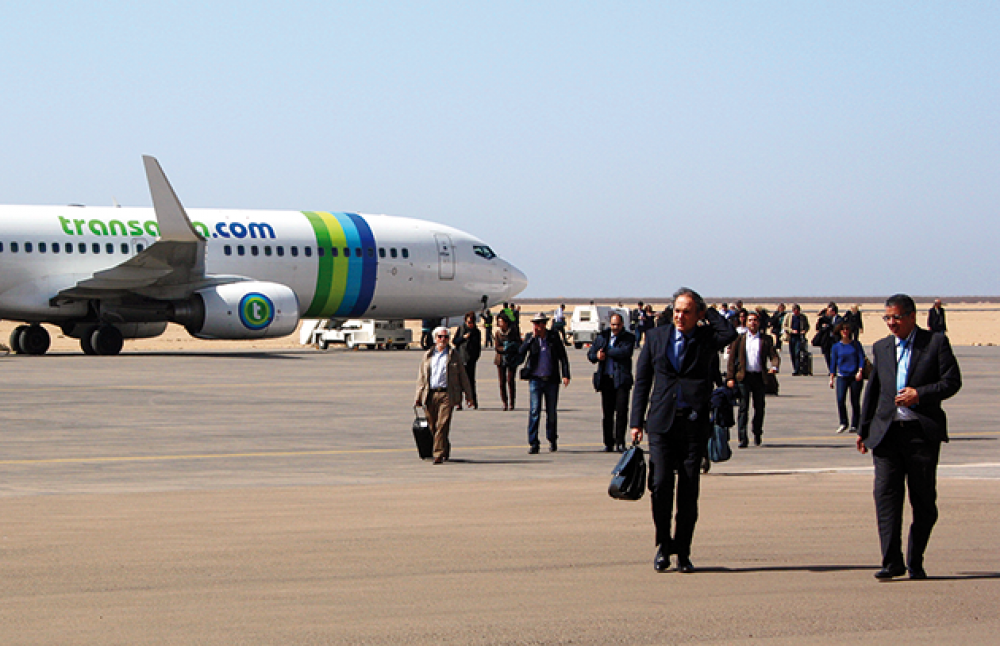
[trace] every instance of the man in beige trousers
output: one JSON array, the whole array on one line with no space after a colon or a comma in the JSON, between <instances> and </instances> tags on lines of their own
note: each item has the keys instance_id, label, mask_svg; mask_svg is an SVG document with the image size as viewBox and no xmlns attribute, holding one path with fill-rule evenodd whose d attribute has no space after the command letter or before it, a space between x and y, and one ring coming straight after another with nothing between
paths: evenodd
<instances>
[{"instance_id":1,"label":"man in beige trousers","mask_svg":"<svg viewBox=\"0 0 1000 646\"><path fill-rule=\"evenodd\" d=\"M427 351L422 359L418 373L415 404L424 408L430 429L434 436L433 454L435 464L441 464L450 457L450 443L448 437L450 429L452 410L461 404L461 399L464 392L468 406L472 407L472 389L464 366L458 352L451 347L449 330L444 327L438 327L433 331L434 347Z\"/></svg>"}]
</instances>

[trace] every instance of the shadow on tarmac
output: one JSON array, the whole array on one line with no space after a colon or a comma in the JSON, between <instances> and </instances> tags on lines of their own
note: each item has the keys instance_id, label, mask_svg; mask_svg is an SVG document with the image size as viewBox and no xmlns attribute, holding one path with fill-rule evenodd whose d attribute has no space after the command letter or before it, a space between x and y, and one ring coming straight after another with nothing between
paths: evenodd
<instances>
[{"instance_id":1,"label":"shadow on tarmac","mask_svg":"<svg viewBox=\"0 0 1000 646\"><path fill-rule=\"evenodd\" d=\"M695 573L746 573L769 572L793 572L798 571L822 573L844 571L877 571L878 567L867 564L865 565L826 565L804 566L769 566L733 568L721 566L697 567Z\"/></svg>"},{"instance_id":2,"label":"shadow on tarmac","mask_svg":"<svg viewBox=\"0 0 1000 646\"><path fill-rule=\"evenodd\" d=\"M721 567L700 567L695 570L699 573L746 573L769 572L794 572L798 571L820 573L844 571L877 571L878 567L869 565L860 566L854 565L845 565L841 566L773 566L737 568ZM928 576L927 581L954 581L988 579L1000 579L1000 573L994 572L982 572L980 573L962 573L954 575ZM908 577L901 577L884 582L900 582L909 581Z\"/></svg>"}]
</instances>

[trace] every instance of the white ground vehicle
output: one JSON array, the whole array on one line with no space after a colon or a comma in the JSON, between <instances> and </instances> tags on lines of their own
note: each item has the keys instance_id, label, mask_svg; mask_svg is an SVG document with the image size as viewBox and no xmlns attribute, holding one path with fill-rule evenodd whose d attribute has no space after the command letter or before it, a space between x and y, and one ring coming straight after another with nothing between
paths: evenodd
<instances>
[{"instance_id":1,"label":"white ground vehicle","mask_svg":"<svg viewBox=\"0 0 1000 646\"><path fill-rule=\"evenodd\" d=\"M323 351L332 343L344 343L348 349L363 347L370 349L407 349L412 341L412 332L405 328L403 320L384 320L362 319L339 320L335 319L312 319L303 321L300 331L300 343L304 345L315 345Z\"/></svg>"},{"instance_id":2,"label":"white ground vehicle","mask_svg":"<svg viewBox=\"0 0 1000 646\"><path fill-rule=\"evenodd\" d=\"M598 333L609 327L610 318L612 314L620 314L625 322L629 321L629 309L606 306L585 305L575 307L571 320L571 330L574 347L580 349L586 344L591 344Z\"/></svg>"}]
</instances>

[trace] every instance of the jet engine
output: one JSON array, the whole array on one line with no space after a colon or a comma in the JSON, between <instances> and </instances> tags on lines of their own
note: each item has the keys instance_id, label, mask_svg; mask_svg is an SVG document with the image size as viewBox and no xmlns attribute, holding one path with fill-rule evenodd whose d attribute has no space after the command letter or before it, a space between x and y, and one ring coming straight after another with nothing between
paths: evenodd
<instances>
[{"instance_id":1,"label":"jet engine","mask_svg":"<svg viewBox=\"0 0 1000 646\"><path fill-rule=\"evenodd\" d=\"M182 324L193 337L204 339L227 339L232 340L289 336L295 329L299 321L299 302L293 290L282 284L258 281L247 281L220 285L200 290L184 303L175 303L172 320Z\"/></svg>"}]
</instances>

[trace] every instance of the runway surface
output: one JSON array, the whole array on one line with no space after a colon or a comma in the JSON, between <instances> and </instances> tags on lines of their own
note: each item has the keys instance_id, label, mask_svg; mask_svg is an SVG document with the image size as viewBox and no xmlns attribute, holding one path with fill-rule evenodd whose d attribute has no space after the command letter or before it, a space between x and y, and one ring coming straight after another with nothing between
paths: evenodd
<instances>
[{"instance_id":1,"label":"runway surface","mask_svg":"<svg viewBox=\"0 0 1000 646\"><path fill-rule=\"evenodd\" d=\"M953 440L941 450L940 517L927 556L928 582L877 583L878 547L871 493L871 457L858 455L851 435L835 435L836 409L825 377L781 377L781 395L768 398L763 447L741 450L703 479L701 516L694 544L695 575L654 574L650 503L612 501L605 492L616 456L600 452L600 407L583 351L571 351L574 380L560 399L560 451L526 455L527 387L521 382L517 412L501 412L493 367L485 357L479 368L480 410L455 413L452 462L439 466L417 460L410 429L418 352L233 352L212 344L213 351L91 357L75 354L0 358L0 555L2 559L0 641L5 644L214 643L528 644L791 643L996 643L1000 573L997 538L1000 492L1000 427L992 408L1000 385L1000 348L956 347L964 379L963 391L945 404Z\"/></svg>"}]
</instances>

